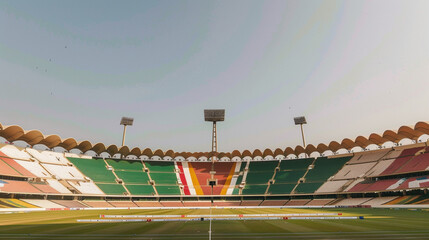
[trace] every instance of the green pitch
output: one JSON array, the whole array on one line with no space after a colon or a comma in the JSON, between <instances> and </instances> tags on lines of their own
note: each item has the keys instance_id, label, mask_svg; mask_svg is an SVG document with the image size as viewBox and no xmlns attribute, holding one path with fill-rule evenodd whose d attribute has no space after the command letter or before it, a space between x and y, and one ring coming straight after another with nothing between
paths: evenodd
<instances>
[{"instance_id":1,"label":"green pitch","mask_svg":"<svg viewBox=\"0 0 429 240\"><path fill-rule=\"evenodd\" d=\"M341 213L345 216L365 216L364 220L277 220L219 221L213 221L213 232L212 239L353 239L429 239L429 211L424 210L364 209L342 209L213 209L213 214L250 214L273 213L324 213L328 212ZM54 211L6 214L0 214L0 239L121 239L208 239L209 222L147 222L113 223L77 223L77 219L98 219L100 214L119 215L130 215L209 214L209 210L81 210L77 211Z\"/></svg>"}]
</instances>

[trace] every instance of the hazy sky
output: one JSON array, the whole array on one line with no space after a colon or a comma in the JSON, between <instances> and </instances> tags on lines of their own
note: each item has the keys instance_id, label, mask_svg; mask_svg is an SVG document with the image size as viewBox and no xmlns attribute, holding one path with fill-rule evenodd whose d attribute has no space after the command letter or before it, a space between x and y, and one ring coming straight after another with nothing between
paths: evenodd
<instances>
[{"instance_id":1,"label":"hazy sky","mask_svg":"<svg viewBox=\"0 0 429 240\"><path fill-rule=\"evenodd\" d=\"M226 121L218 124L219 151L294 147L301 142L299 127L293 124L293 116L306 115L308 123L305 127L307 142L315 144L365 135L429 120L429 1L248 1L55 1L1 1L0 5L0 122L4 125L17 124L28 130L39 129L44 133L108 144L121 144L122 129L118 122L122 116L135 117L134 126L128 128L126 144L132 147L171 149L178 151L209 151L211 147L211 124L203 121L203 108L226 108Z\"/></svg>"}]
</instances>

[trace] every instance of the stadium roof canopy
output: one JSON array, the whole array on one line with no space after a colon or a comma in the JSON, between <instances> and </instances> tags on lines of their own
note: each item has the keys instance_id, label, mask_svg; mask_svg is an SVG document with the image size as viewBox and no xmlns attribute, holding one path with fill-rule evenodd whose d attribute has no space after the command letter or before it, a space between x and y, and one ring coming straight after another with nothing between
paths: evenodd
<instances>
[{"instance_id":1,"label":"stadium roof canopy","mask_svg":"<svg viewBox=\"0 0 429 240\"><path fill-rule=\"evenodd\" d=\"M191 156L198 157L204 156L209 157L216 155L220 158L224 156L229 158L237 156L242 157L253 157L260 156L265 157L269 155L274 156L282 155L286 156L293 154L298 155L304 153L309 155L314 152L323 153L329 150L335 152L341 149L350 150L355 147L360 147L365 148L370 145L374 144L380 146L387 142L397 143L403 139L409 139L417 141L419 137L425 134L429 134L429 122L419 122L412 126L401 126L397 131L391 130L387 130L381 135L373 133L367 137L359 136L354 140L346 138L340 142L332 141L328 144L321 143L316 146L311 144L307 145L305 148L299 145L294 148L288 147L284 149L277 149L273 151L269 149L262 151L258 149L254 150L253 153L248 150L242 152L235 150L231 153L219 153L197 152L193 153L185 152L175 152L172 150L163 151L159 149L154 151L149 148L144 148L135 147L131 149L127 146L118 146L113 144L108 146L103 143L92 143L86 140L78 142L73 138L62 139L57 135L44 135L38 130L24 130L19 126L15 125L7 126L3 126L0 122L0 136L10 142L19 141L23 141L32 146L38 144L42 144L50 148L61 147L69 151L74 149L78 149L84 153L91 150L98 154L105 152L111 155L120 154L126 156L133 155L138 157L144 155L149 157L156 156L162 157L167 156L173 157L181 156L186 158Z\"/></svg>"}]
</instances>

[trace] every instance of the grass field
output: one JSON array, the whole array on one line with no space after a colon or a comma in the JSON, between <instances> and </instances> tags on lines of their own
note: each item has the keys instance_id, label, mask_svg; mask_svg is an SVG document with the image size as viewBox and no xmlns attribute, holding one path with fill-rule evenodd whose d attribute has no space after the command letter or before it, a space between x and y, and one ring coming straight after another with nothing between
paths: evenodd
<instances>
[{"instance_id":1,"label":"grass field","mask_svg":"<svg viewBox=\"0 0 429 240\"><path fill-rule=\"evenodd\" d=\"M213 221L212 229L213 235L212 239L429 239L429 211L422 210L392 209L283 209L268 208L270 209L213 209L213 214L248 214L271 213L310 213L341 212L345 216L365 216L364 220L272 220L224 221ZM119 215L135 215L142 214L146 215L189 214L209 214L209 210L205 209L187 210L90 210L68 211L51 211L5 214L0 214L0 239L208 239L209 222L142 222L120 223L77 223L77 219L98 219L100 214Z\"/></svg>"}]
</instances>

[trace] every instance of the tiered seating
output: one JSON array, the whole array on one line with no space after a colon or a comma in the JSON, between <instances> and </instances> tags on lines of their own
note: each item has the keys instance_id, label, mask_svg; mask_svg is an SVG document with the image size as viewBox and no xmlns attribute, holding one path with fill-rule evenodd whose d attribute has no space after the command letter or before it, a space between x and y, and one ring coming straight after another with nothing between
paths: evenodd
<instances>
[{"instance_id":1,"label":"tiered seating","mask_svg":"<svg viewBox=\"0 0 429 240\"><path fill-rule=\"evenodd\" d=\"M208 184L211 177L210 171L212 170L212 162L195 162L191 163L189 162L178 167L184 171L180 173L181 181L185 188L189 189L195 189L195 194L200 195L211 195L212 189L210 185ZM228 162L218 163L218 162L213 165L215 173L213 178L217 180L217 185L213 187L213 195L226 195L229 189L231 195L234 186L230 187L234 173L236 169L236 163ZM192 190L189 190L189 194L185 191L185 195L189 195Z\"/></svg>"},{"instance_id":2,"label":"tiered seating","mask_svg":"<svg viewBox=\"0 0 429 240\"><path fill-rule=\"evenodd\" d=\"M380 174L381 175L389 175L402 172L400 169L412 159L414 158L415 154L423 149L422 147L418 147L416 148L406 149L402 151L402 152L398 158L390 165L386 168L387 169Z\"/></svg>"},{"instance_id":3,"label":"tiered seating","mask_svg":"<svg viewBox=\"0 0 429 240\"><path fill-rule=\"evenodd\" d=\"M36 176L42 178L52 178L52 177L38 162L34 162L25 160L17 160L16 158L15 162L16 162L22 166L24 168L35 175Z\"/></svg>"},{"instance_id":4,"label":"tiered seating","mask_svg":"<svg viewBox=\"0 0 429 240\"><path fill-rule=\"evenodd\" d=\"M307 203L311 201L310 199L293 199L289 201L284 205L287 206L303 206L307 204Z\"/></svg>"},{"instance_id":5,"label":"tiered seating","mask_svg":"<svg viewBox=\"0 0 429 240\"><path fill-rule=\"evenodd\" d=\"M18 148L12 145L5 145L0 147L0 151L10 158L22 160L30 160L31 156L27 153L24 151L19 150Z\"/></svg>"},{"instance_id":6,"label":"tiered seating","mask_svg":"<svg viewBox=\"0 0 429 240\"><path fill-rule=\"evenodd\" d=\"M132 195L154 195L155 193L153 187L150 183L149 177L147 173L143 171L143 164L139 161L115 160L107 159L108 164L113 167L114 170L119 179L122 179L124 182L126 187Z\"/></svg>"},{"instance_id":7,"label":"tiered seating","mask_svg":"<svg viewBox=\"0 0 429 240\"><path fill-rule=\"evenodd\" d=\"M22 174L17 171L4 161L3 159L5 159L4 157L0 157L0 170L0 175L11 176L22 176ZM0 156L2 155L1 151L0 153ZM15 160L11 159L9 159L13 161Z\"/></svg>"},{"instance_id":8,"label":"tiered seating","mask_svg":"<svg viewBox=\"0 0 429 240\"><path fill-rule=\"evenodd\" d=\"M366 173L376 165L376 162L366 162L368 163L363 163L350 165L346 165L336 174L335 175L333 179L335 180L352 179L365 176Z\"/></svg>"},{"instance_id":9,"label":"tiered seating","mask_svg":"<svg viewBox=\"0 0 429 240\"><path fill-rule=\"evenodd\" d=\"M421 154L418 155L414 157L408 162L395 172L398 173L404 173L411 172L424 171L429 170L429 147L425 149L425 153Z\"/></svg>"},{"instance_id":10,"label":"tiered seating","mask_svg":"<svg viewBox=\"0 0 429 240\"><path fill-rule=\"evenodd\" d=\"M259 205L262 206L281 206L285 205L288 200L265 200Z\"/></svg>"},{"instance_id":11,"label":"tiered seating","mask_svg":"<svg viewBox=\"0 0 429 240\"><path fill-rule=\"evenodd\" d=\"M49 151L45 151L42 153L34 149L30 148L25 148L26 152L28 153L34 158L43 163L58 164L63 165L68 163L64 162L63 162L56 157L50 154L51 153L53 152Z\"/></svg>"},{"instance_id":12,"label":"tiered seating","mask_svg":"<svg viewBox=\"0 0 429 240\"><path fill-rule=\"evenodd\" d=\"M50 200L53 202L63 206L67 208L87 208L87 206L83 204L78 201L70 200Z\"/></svg>"},{"instance_id":13,"label":"tiered seating","mask_svg":"<svg viewBox=\"0 0 429 240\"><path fill-rule=\"evenodd\" d=\"M428 188L429 186L429 175L425 175L427 176L411 177L407 179L401 184L395 189L404 189L423 188Z\"/></svg>"},{"instance_id":14,"label":"tiered seating","mask_svg":"<svg viewBox=\"0 0 429 240\"><path fill-rule=\"evenodd\" d=\"M109 205L110 204L115 207L139 207L131 201L109 201Z\"/></svg>"},{"instance_id":15,"label":"tiered seating","mask_svg":"<svg viewBox=\"0 0 429 240\"><path fill-rule=\"evenodd\" d=\"M372 199L373 198L348 198L338 201L332 205L339 206L347 206L362 205L366 203L368 201Z\"/></svg>"},{"instance_id":16,"label":"tiered seating","mask_svg":"<svg viewBox=\"0 0 429 240\"><path fill-rule=\"evenodd\" d=\"M135 204L139 207L163 207L160 202L156 201L134 201Z\"/></svg>"},{"instance_id":17,"label":"tiered seating","mask_svg":"<svg viewBox=\"0 0 429 240\"><path fill-rule=\"evenodd\" d=\"M112 208L113 206L106 201L102 200L97 200L91 201L87 200L89 201L83 201L84 204L94 208Z\"/></svg>"},{"instance_id":18,"label":"tiered seating","mask_svg":"<svg viewBox=\"0 0 429 240\"><path fill-rule=\"evenodd\" d=\"M155 185L154 185L159 195L180 195L180 189L177 183L177 177L175 171L175 167L174 162L169 162L149 161L145 161L145 165L149 170L149 174L152 180L154 181Z\"/></svg>"},{"instance_id":19,"label":"tiered seating","mask_svg":"<svg viewBox=\"0 0 429 240\"><path fill-rule=\"evenodd\" d=\"M0 158L1 162L6 164L2 164L1 168L3 173L2 175L14 176L31 177L36 177L36 176L21 165L11 158L8 158L4 153L0 152ZM13 174L12 175L13 171L17 173L20 175ZM9 167L14 170L12 171L9 171L11 170L7 167ZM9 175L8 172L12 174Z\"/></svg>"},{"instance_id":20,"label":"tiered seating","mask_svg":"<svg viewBox=\"0 0 429 240\"><path fill-rule=\"evenodd\" d=\"M160 201L161 205L165 207L184 207L183 203L180 201Z\"/></svg>"},{"instance_id":21,"label":"tiered seating","mask_svg":"<svg viewBox=\"0 0 429 240\"><path fill-rule=\"evenodd\" d=\"M279 161L262 161L260 162L250 162L249 169L246 179L246 183L244 188L242 192L243 195L265 194L268 186L268 182L272 179L275 169L278 165Z\"/></svg>"},{"instance_id":22,"label":"tiered seating","mask_svg":"<svg viewBox=\"0 0 429 240\"><path fill-rule=\"evenodd\" d=\"M30 184L32 185L32 186L36 188L41 192L46 193L59 193L58 191L53 188L48 184L44 182L34 182Z\"/></svg>"},{"instance_id":23,"label":"tiered seating","mask_svg":"<svg viewBox=\"0 0 429 240\"><path fill-rule=\"evenodd\" d=\"M69 181L68 184L69 184L80 192L86 194L103 194L99 187L92 182L82 182L84 181L75 182ZM116 184L114 184L120 186L119 191L121 193L117 193L121 195L124 193L122 192L121 192L123 188L122 185ZM110 184L109 186L106 186L111 188Z\"/></svg>"},{"instance_id":24,"label":"tiered seating","mask_svg":"<svg viewBox=\"0 0 429 240\"><path fill-rule=\"evenodd\" d=\"M387 160L382 160L377 163L372 169L368 171L366 175L370 177L374 176L378 176L388 168L395 160L396 159L385 159Z\"/></svg>"},{"instance_id":25,"label":"tiered seating","mask_svg":"<svg viewBox=\"0 0 429 240\"><path fill-rule=\"evenodd\" d=\"M390 196L388 197L380 197L374 198L366 202L365 201L365 205L369 205L373 207L377 207L382 205L393 200L397 198L396 196Z\"/></svg>"},{"instance_id":26,"label":"tiered seating","mask_svg":"<svg viewBox=\"0 0 429 240\"><path fill-rule=\"evenodd\" d=\"M46 182L53 188L60 193L69 194L71 193L66 187L57 180L53 179L46 179Z\"/></svg>"},{"instance_id":27,"label":"tiered seating","mask_svg":"<svg viewBox=\"0 0 429 240\"><path fill-rule=\"evenodd\" d=\"M340 180L336 181L328 181L323 184L320 188L316 190L316 193L325 193L340 192L342 191L342 187L350 181L351 180Z\"/></svg>"},{"instance_id":28,"label":"tiered seating","mask_svg":"<svg viewBox=\"0 0 429 240\"><path fill-rule=\"evenodd\" d=\"M36 206L42 208L63 208L65 207L56 203L54 203L48 200L34 199L21 199L21 200L26 202L34 206Z\"/></svg>"},{"instance_id":29,"label":"tiered seating","mask_svg":"<svg viewBox=\"0 0 429 240\"><path fill-rule=\"evenodd\" d=\"M185 207L208 207L212 206L212 205L211 201L184 201L183 204Z\"/></svg>"},{"instance_id":30,"label":"tiered seating","mask_svg":"<svg viewBox=\"0 0 429 240\"><path fill-rule=\"evenodd\" d=\"M327 205L335 200L336 199L313 199L306 204L308 206L322 206Z\"/></svg>"},{"instance_id":31,"label":"tiered seating","mask_svg":"<svg viewBox=\"0 0 429 240\"><path fill-rule=\"evenodd\" d=\"M35 206L26 202L16 199L0 199L0 208L37 208L37 206Z\"/></svg>"},{"instance_id":32,"label":"tiered seating","mask_svg":"<svg viewBox=\"0 0 429 240\"><path fill-rule=\"evenodd\" d=\"M41 191L40 190L36 188L28 182L24 181L4 180L0 180L0 191L3 192L22 193L41 193Z\"/></svg>"},{"instance_id":33,"label":"tiered seating","mask_svg":"<svg viewBox=\"0 0 429 240\"><path fill-rule=\"evenodd\" d=\"M390 151L393 151L390 149L383 149L381 150L377 150L369 152L365 152L357 153L353 156L347 164L357 164L371 162L375 162L379 160L384 158Z\"/></svg>"},{"instance_id":34,"label":"tiered seating","mask_svg":"<svg viewBox=\"0 0 429 240\"><path fill-rule=\"evenodd\" d=\"M312 193L316 191L327 179L335 174L345 163L351 159L351 157L342 157L332 158L320 157L315 160L314 167L308 171L305 177L305 182L298 185L295 190L295 193Z\"/></svg>"},{"instance_id":35,"label":"tiered seating","mask_svg":"<svg viewBox=\"0 0 429 240\"><path fill-rule=\"evenodd\" d=\"M273 194L288 194L294 189L300 178L302 178L307 170L309 165L315 160L312 158L308 158L304 159L284 160L280 162L280 171L276 172L274 180L275 180L274 184L271 184L268 190L268 193Z\"/></svg>"},{"instance_id":36,"label":"tiered seating","mask_svg":"<svg viewBox=\"0 0 429 240\"><path fill-rule=\"evenodd\" d=\"M214 201L214 206L225 207L241 206L240 205L241 201Z\"/></svg>"},{"instance_id":37,"label":"tiered seating","mask_svg":"<svg viewBox=\"0 0 429 240\"><path fill-rule=\"evenodd\" d=\"M57 179L76 180L85 180L84 176L74 167L61 165L47 164L42 164L44 163L40 164L51 173Z\"/></svg>"},{"instance_id":38,"label":"tiered seating","mask_svg":"<svg viewBox=\"0 0 429 240\"><path fill-rule=\"evenodd\" d=\"M243 200L240 205L241 206L259 206L262 202L262 200Z\"/></svg>"},{"instance_id":39,"label":"tiered seating","mask_svg":"<svg viewBox=\"0 0 429 240\"><path fill-rule=\"evenodd\" d=\"M393 205L412 204L416 204L414 205L423 204L429 204L429 195L425 194L427 195L411 196L407 196L399 197L384 204L387 205Z\"/></svg>"},{"instance_id":40,"label":"tiered seating","mask_svg":"<svg viewBox=\"0 0 429 240\"><path fill-rule=\"evenodd\" d=\"M123 195L126 191L121 184L116 183L116 178L112 171L107 169L107 167L103 159L81 158L74 158L70 157L69 160L71 162L84 174L93 180L98 187L107 195ZM72 185L74 183L68 182Z\"/></svg>"},{"instance_id":41,"label":"tiered seating","mask_svg":"<svg viewBox=\"0 0 429 240\"><path fill-rule=\"evenodd\" d=\"M385 179L376 181L366 180L368 181L363 181L355 185L355 186L348 190L348 192L353 192L376 191L393 190L402 189L425 188L429 187L429 176L420 176L422 177L399 178L389 179Z\"/></svg>"}]
</instances>

